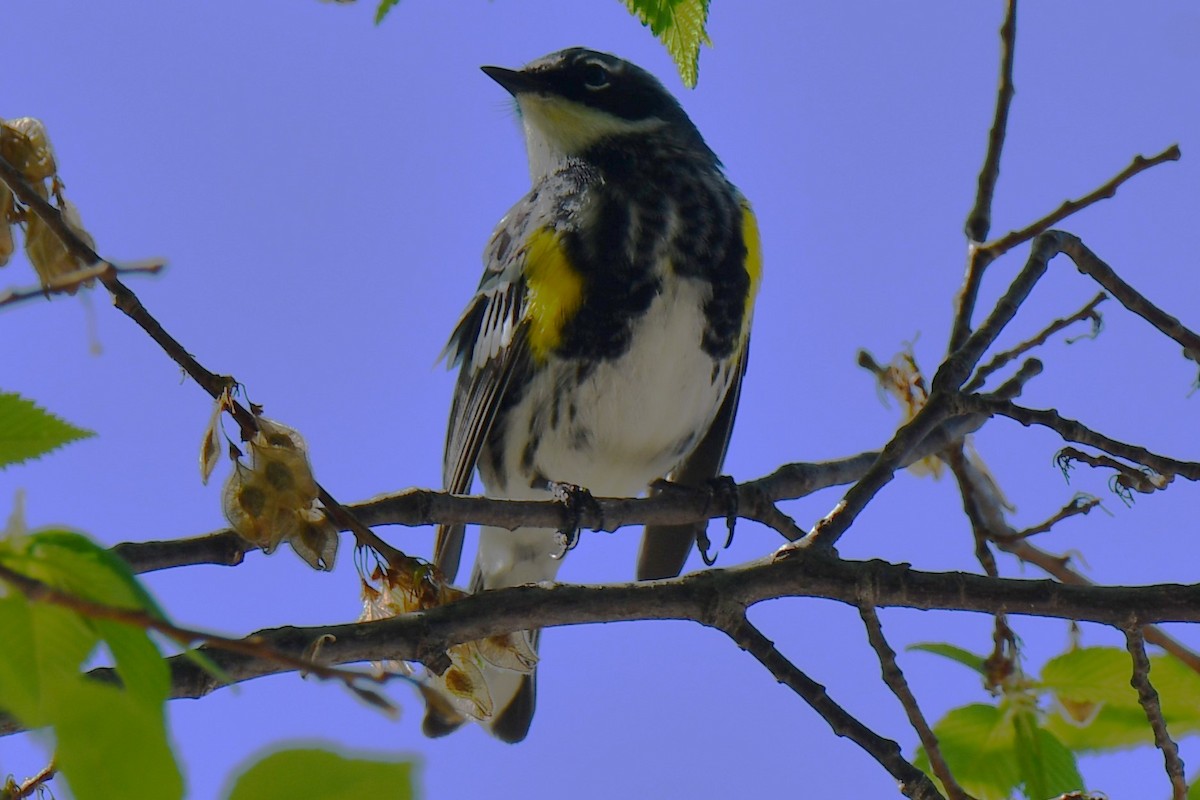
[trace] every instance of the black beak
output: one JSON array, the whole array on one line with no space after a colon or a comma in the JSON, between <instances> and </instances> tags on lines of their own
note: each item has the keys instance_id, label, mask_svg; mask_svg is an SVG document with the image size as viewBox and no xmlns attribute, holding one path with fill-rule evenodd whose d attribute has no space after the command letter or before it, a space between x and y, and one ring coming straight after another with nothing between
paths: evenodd
<instances>
[{"instance_id":1,"label":"black beak","mask_svg":"<svg viewBox=\"0 0 1200 800\"><path fill-rule=\"evenodd\" d=\"M484 66L480 69L487 75L498 83L515 97L521 94L536 91L542 88L542 83L537 75L495 66Z\"/></svg>"}]
</instances>

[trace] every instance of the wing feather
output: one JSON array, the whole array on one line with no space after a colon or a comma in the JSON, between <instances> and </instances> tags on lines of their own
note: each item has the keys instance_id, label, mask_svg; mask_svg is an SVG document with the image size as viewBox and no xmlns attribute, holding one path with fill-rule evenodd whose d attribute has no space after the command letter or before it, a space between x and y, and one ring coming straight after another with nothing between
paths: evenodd
<instances>
[{"instance_id":1,"label":"wing feather","mask_svg":"<svg viewBox=\"0 0 1200 800\"><path fill-rule=\"evenodd\" d=\"M530 364L526 325L520 318L524 304L524 280L499 284L479 294L458 325L447 348L448 356L461 366L451 408L443 464L443 483L446 491L457 494L469 493L478 457L502 404L504 395L515 376L523 374ZM439 525L435 541L434 562L448 579L453 581L459 568L465 525Z\"/></svg>"}]
</instances>

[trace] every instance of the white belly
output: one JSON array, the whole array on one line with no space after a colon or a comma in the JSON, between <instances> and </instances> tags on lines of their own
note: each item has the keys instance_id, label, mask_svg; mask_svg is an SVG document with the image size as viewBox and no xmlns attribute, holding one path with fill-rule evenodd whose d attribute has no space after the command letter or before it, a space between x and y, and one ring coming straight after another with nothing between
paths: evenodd
<instances>
[{"instance_id":1,"label":"white belly","mask_svg":"<svg viewBox=\"0 0 1200 800\"><path fill-rule=\"evenodd\" d=\"M697 282L673 277L664 280L664 291L654 301L635 329L630 349L619 358L605 361L590 373L577 393L573 420L560 413L557 425L543 424L534 464L539 474L550 480L579 484L598 496L630 496L642 492L648 483L667 474L692 450L713 420L729 384L729 363L718 363L700 348L705 323L701 309L706 296ZM544 373L548 381L563 373L553 366Z\"/></svg>"}]
</instances>

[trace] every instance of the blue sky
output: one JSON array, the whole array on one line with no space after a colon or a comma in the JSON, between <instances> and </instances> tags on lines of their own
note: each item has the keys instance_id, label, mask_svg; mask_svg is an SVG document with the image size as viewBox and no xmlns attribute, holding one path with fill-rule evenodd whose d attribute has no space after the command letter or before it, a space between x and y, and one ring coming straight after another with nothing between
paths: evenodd
<instances>
[{"instance_id":1,"label":"blue sky","mask_svg":"<svg viewBox=\"0 0 1200 800\"><path fill-rule=\"evenodd\" d=\"M168 258L162 277L128 281L150 310L210 369L235 375L269 414L307 437L318 478L344 502L437 482L452 376L434 361L478 279L481 249L493 225L529 184L524 152L507 94L478 71L479 64L516 65L576 43L617 53L654 71L676 93L759 214L766 260L750 369L726 469L739 480L762 476L784 462L828 459L882 446L898 421L853 359L861 346L885 361L908 341L930 374L943 350L965 258L963 228L994 107L1001 2L714 2L697 90L683 89L663 49L614 1L404 2L376 29L371 8L278 0L257 3L59 2L7 2L0 117L39 116L50 129L67 189L102 252L115 259ZM269 742L318 738L379 752L418 755L427 797L797 796L823 798L895 796L891 778L718 633L680 622L555 629L543 637L538 716L528 742L511 748L472 728L435 743L420 737L418 698L396 689L406 715L393 723L333 687L289 677L260 680L169 709L193 798L213 797L232 766ZM1196 329L1200 299L1195 227L1200 211L1200 8L1184 1L1143 6L1084 1L1025 4L1020 18L1014 101L992 232L1012 230L1102 183L1137 155L1180 143L1185 159L1150 171L1064 225L1149 297ZM201 486L196 461L210 401L136 328L97 295L5 310L2 387L29 395L100 436L36 463L0 473L0 498L25 488L30 525L70 524L106 542L195 535L222 527L219 485ZM1060 442L1051 434L996 420L976 437L978 450L1016 506L1016 526L1043 520L1081 490L1104 496L1108 511L1066 523L1039 543L1057 552L1078 551L1098 582L1195 581L1197 487L1182 482L1129 508L1106 491L1107 474L1077 470L1067 485L1051 462ZM1180 458L1197 459L1195 372L1175 345L1109 301L1101 339L1043 348L1046 369L1023 399ZM347 546L334 574L316 574L288 553L253 555L239 568L199 567L148 576L147 583L178 621L228 632L350 620L358 614L357 580ZM916 739L884 686L854 609L827 602L787 600L756 608L751 618L838 701L912 754ZM908 561L923 569L978 569L954 485L903 474L886 489L838 546L845 557ZM1084 304L1098 289L1059 260L998 344L1011 345ZM938 639L985 651L991 630L985 616L883 611L893 646ZM1089 786L1113 796L1167 796L1160 756L1149 749L1083 762ZM928 717L984 696L971 673L925 654L900 657ZM586 536L564 566L562 580L598 583L631 578L638 532ZM1066 643L1064 622L1019 620L1031 669ZM0 773L33 774L45 757L30 739L0 738ZM723 565L753 559L778 547L777 535L744 522ZM1001 293L1027 253L1024 248L991 267L981 306ZM803 527L825 514L841 495L835 490L786 505ZM430 530L381 529L398 547L428 555ZM0 274L0 285L32 283L30 268L19 258ZM1112 631L1086 627L1086 644L1117 644ZM1002 558L1005 575L1041 577ZM1195 741L1183 741L1183 758L1200 765Z\"/></svg>"}]
</instances>

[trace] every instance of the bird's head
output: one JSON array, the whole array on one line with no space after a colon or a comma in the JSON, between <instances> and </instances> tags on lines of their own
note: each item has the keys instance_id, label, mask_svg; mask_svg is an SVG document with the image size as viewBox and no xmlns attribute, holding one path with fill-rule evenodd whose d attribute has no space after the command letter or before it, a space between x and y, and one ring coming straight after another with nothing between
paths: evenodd
<instances>
[{"instance_id":1,"label":"bird's head","mask_svg":"<svg viewBox=\"0 0 1200 800\"><path fill-rule=\"evenodd\" d=\"M584 156L591 147L624 136L652 136L714 158L702 138L676 99L648 71L612 55L578 47L559 51L538 59L518 71L488 65L481 69L514 96L523 122L533 176L549 173L566 158Z\"/></svg>"}]
</instances>

